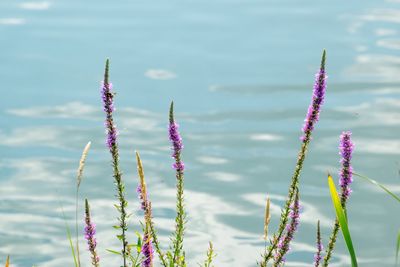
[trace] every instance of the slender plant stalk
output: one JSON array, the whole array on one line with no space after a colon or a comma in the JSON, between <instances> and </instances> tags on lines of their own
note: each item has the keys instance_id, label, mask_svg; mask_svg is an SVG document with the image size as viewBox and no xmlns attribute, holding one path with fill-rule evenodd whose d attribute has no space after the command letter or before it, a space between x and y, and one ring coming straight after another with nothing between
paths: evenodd
<instances>
[{"instance_id":1,"label":"slender plant stalk","mask_svg":"<svg viewBox=\"0 0 400 267\"><path fill-rule=\"evenodd\" d=\"M75 214L76 220L75 224L76 240L76 250L78 266L79 267L81 266L80 259L79 239L78 222L78 217L79 201L78 197L79 193L79 187L77 184L76 191L76 200L75 198L76 205L75 210L76 208Z\"/></svg>"},{"instance_id":2,"label":"slender plant stalk","mask_svg":"<svg viewBox=\"0 0 400 267\"><path fill-rule=\"evenodd\" d=\"M142 253L144 257L143 267L153 267L153 254L151 226L152 220L152 213L150 199L149 201L147 190L147 186L145 180L144 172L142 163L138 152L136 152L137 167L139 179L139 183L138 190L139 196L142 201L141 206L144 212L145 221L145 225L143 242Z\"/></svg>"},{"instance_id":3,"label":"slender plant stalk","mask_svg":"<svg viewBox=\"0 0 400 267\"><path fill-rule=\"evenodd\" d=\"M182 139L178 131L179 125L175 122L174 117L174 107L173 102L171 102L169 116L169 136L172 143L173 151L172 156L175 160L175 163L173 165L176 171L177 186L177 196L176 209L177 213L175 221L176 223L176 227L174 236L173 241L173 262L178 264L178 267L185 260L183 250L183 246L184 226L186 222L186 214L184 208L184 164L181 159L181 151L183 148Z\"/></svg>"},{"instance_id":4,"label":"slender plant stalk","mask_svg":"<svg viewBox=\"0 0 400 267\"><path fill-rule=\"evenodd\" d=\"M309 141L303 143L299 154L298 159L295 170L290 187L287 199L283 210L281 216L279 228L277 233L272 240L272 244L268 247L267 251L264 255L263 260L264 261L260 263L262 267L267 267L267 262L271 259L279 241L282 237L285 229L288 223L288 218L290 211L290 206L293 201L294 192L298 187L298 181L305 157Z\"/></svg>"},{"instance_id":5,"label":"slender plant stalk","mask_svg":"<svg viewBox=\"0 0 400 267\"><path fill-rule=\"evenodd\" d=\"M286 228L285 231L286 231L284 236L280 239L277 246L277 250L274 261L273 267L277 267L282 265L285 261L285 256L287 252L288 252L290 248L289 246L294 237L294 233L296 232L299 222L300 209L299 198L299 192L297 188L294 196L294 200L290 208L291 212L290 213L290 222Z\"/></svg>"},{"instance_id":6,"label":"slender plant stalk","mask_svg":"<svg viewBox=\"0 0 400 267\"><path fill-rule=\"evenodd\" d=\"M8 254L6 261L5 267L9 267L10 258Z\"/></svg>"},{"instance_id":7,"label":"slender plant stalk","mask_svg":"<svg viewBox=\"0 0 400 267\"><path fill-rule=\"evenodd\" d=\"M351 161L354 145L351 139L351 132L343 132L340 138L340 144L339 149L340 149L342 168L341 167L340 177L341 175L340 181L341 189L340 202L343 209L346 213L346 204L351 192L350 185L353 181L352 176L352 170ZM323 260L322 266L327 267L331 258L336 242L339 229L340 229L340 223L336 217L334 224L327 247L325 256Z\"/></svg>"},{"instance_id":8,"label":"slender plant stalk","mask_svg":"<svg viewBox=\"0 0 400 267\"><path fill-rule=\"evenodd\" d=\"M142 202L142 208L145 210L146 229L152 237L154 246L159 257L162 265L165 267L169 266L168 265L165 259L163 252L161 251L160 244L158 240L157 234L155 229L153 220L151 207L151 203L148 197L143 167L140 156L138 152L136 152L136 156L138 173L139 177L140 185L140 191Z\"/></svg>"},{"instance_id":9,"label":"slender plant stalk","mask_svg":"<svg viewBox=\"0 0 400 267\"><path fill-rule=\"evenodd\" d=\"M216 256L213 246L212 242L210 240L209 245L209 247L207 251L207 257L204 263L204 267L211 267L214 265L211 265L213 260Z\"/></svg>"},{"instance_id":10,"label":"slender plant stalk","mask_svg":"<svg viewBox=\"0 0 400 267\"><path fill-rule=\"evenodd\" d=\"M317 267L319 266L322 258L321 254L323 249L323 247L321 237L320 222L318 219L317 228L317 238L316 242L317 246L317 251L314 257L314 266Z\"/></svg>"},{"instance_id":11,"label":"slender plant stalk","mask_svg":"<svg viewBox=\"0 0 400 267\"><path fill-rule=\"evenodd\" d=\"M88 248L91 254L92 264L95 267L99 267L99 263L100 259L98 255L96 250L97 242L95 236L96 232L96 228L94 223L91 221L90 207L87 199L85 199L85 226L86 224L85 231L85 237L87 241L88 245Z\"/></svg>"},{"instance_id":12,"label":"slender plant stalk","mask_svg":"<svg viewBox=\"0 0 400 267\"><path fill-rule=\"evenodd\" d=\"M151 234L153 238L153 243L155 247L157 253L161 262L162 266L167 267L168 265L167 261L165 259L164 253L162 252L159 241L158 240L157 233L155 229L154 223L151 219L150 228Z\"/></svg>"},{"instance_id":13,"label":"slender plant stalk","mask_svg":"<svg viewBox=\"0 0 400 267\"><path fill-rule=\"evenodd\" d=\"M311 105L310 105L303 129L302 143L294 172L289 189L288 196L281 214L280 223L277 233L273 237L271 244L264 255L260 265L263 267L267 267L267 262L271 259L279 241L282 237L285 229L288 224L288 218L290 211L290 207L294 198L295 192L298 188L299 179L303 165L307 152L308 146L311 140L311 135L315 125L319 118L320 110L324 100L326 88L326 78L327 78L325 70L326 53L325 49L323 52L320 69L316 76L312 101Z\"/></svg>"},{"instance_id":14,"label":"slender plant stalk","mask_svg":"<svg viewBox=\"0 0 400 267\"><path fill-rule=\"evenodd\" d=\"M112 157L113 175L116 187L117 193L117 199L119 200L119 204L115 206L120 214L119 221L119 229L121 229L121 234L117 235L117 238L121 241L122 245L122 250L121 252L123 260L123 267L127 267L127 260L129 252L128 242L126 237L127 227L127 215L126 211L128 203L125 197L125 187L119 165L119 152L117 140L117 130L114 124L113 115L114 108L113 101L114 94L112 91L112 85L109 81L109 60L107 59L106 63L104 76L104 80L102 84L102 97L104 106L104 110L106 114L105 124L107 131L107 138L106 143L108 147Z\"/></svg>"},{"instance_id":15,"label":"slender plant stalk","mask_svg":"<svg viewBox=\"0 0 400 267\"><path fill-rule=\"evenodd\" d=\"M326 251L325 253L326 253L322 263L322 266L325 267L329 265L329 262L332 256L336 242L338 233L340 228L340 225L338 220L336 217L333 227L329 240Z\"/></svg>"},{"instance_id":16,"label":"slender plant stalk","mask_svg":"<svg viewBox=\"0 0 400 267\"><path fill-rule=\"evenodd\" d=\"M76 239L76 247L78 266L81 267L80 258L79 241L78 220L79 200L78 195L79 197L79 190L80 186L83 176L83 172L88 152L90 148L91 142L88 142L84 149L82 153L77 172L76 187L76 208L75 217L76 225L75 223Z\"/></svg>"}]
</instances>

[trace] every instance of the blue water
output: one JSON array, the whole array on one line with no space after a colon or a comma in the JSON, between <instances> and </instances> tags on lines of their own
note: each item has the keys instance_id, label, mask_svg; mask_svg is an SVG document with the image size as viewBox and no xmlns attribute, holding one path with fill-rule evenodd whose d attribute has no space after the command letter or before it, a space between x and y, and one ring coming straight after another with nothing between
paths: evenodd
<instances>
[{"instance_id":1,"label":"blue water","mask_svg":"<svg viewBox=\"0 0 400 267\"><path fill-rule=\"evenodd\" d=\"M134 150L141 152L153 205L156 225L165 245L173 228L174 206L174 177L166 127L169 103L173 99L185 146L183 157L186 164L186 195L188 218L185 246L191 267L204 260L208 241L213 240L217 255L215 266L255 266L264 247L262 238L264 205L267 194L271 197L273 214L270 230L275 230L300 145L300 131L311 96L312 85L323 48L328 50L327 68L329 79L326 100L301 177L302 222L287 260L287 266L311 266L314 250L316 222L321 219L323 239L326 245L334 217L327 187L326 172L336 174L339 168L338 139L342 130L351 130L356 147L353 163L355 171L377 179L400 194L399 168L400 92L400 2L396 0L356 1L151 1L29 1L1 0L0 5L0 62L2 104L0 110L0 263L10 253L13 266L73 266L60 209L60 201L72 228L74 221L74 196L75 174L82 149L88 141L92 141L80 197L90 199L98 231L99 252L103 266L119 266L119 259L106 252L105 248L118 249L114 230L110 227L115 224L114 191L108 154L104 144L103 117L99 87L106 57L111 59L111 78L117 91L115 119L120 131L121 160L131 211L138 215L132 217L129 240L134 241L140 215L135 190L137 182ZM352 195L348 205L349 222L360 266L394 266L395 244L400 219L398 203L373 186L355 177ZM340 236L331 266L350 266L350 260ZM81 239L83 266L89 266L89 256Z\"/></svg>"}]
</instances>

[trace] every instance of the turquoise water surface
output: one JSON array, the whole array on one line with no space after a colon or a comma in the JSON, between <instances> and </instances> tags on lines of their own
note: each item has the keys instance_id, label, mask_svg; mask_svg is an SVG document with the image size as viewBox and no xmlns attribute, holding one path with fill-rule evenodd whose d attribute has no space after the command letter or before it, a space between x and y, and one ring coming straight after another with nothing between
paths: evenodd
<instances>
[{"instance_id":1,"label":"turquoise water surface","mask_svg":"<svg viewBox=\"0 0 400 267\"><path fill-rule=\"evenodd\" d=\"M400 115L400 4L399 0L339 1L275 1L271 0L237 1L146 1L60 0L38 1L0 0L0 68L2 104L0 110L0 262L10 253L13 266L73 266L60 209L62 203L70 224L74 225L74 197L75 175L82 149L88 141L92 141L80 195L89 198L98 230L99 252L103 266L118 266L120 261L104 249L118 249L114 231L111 227L116 221L113 180L111 176L110 157L106 148L99 86L106 57L111 58L111 79L117 92L115 120L120 131L121 160L131 211L138 215L132 216L130 240L135 238L134 230L139 230L139 207L135 190L137 183L134 150L141 152L158 230L165 245L173 228L175 183L167 131L169 102L174 99L177 120L180 124L185 146L183 156L186 166L186 195L188 218L185 246L191 267L203 261L208 241L213 240L217 255L215 266L256 266L264 247L262 238L264 205L267 194L272 198L272 232L276 227L300 146L301 127L311 98L313 82L323 47L328 51L327 69L329 77L326 99L300 182L302 205L301 225L287 259L287 266L311 266L315 245L316 222L320 219L325 245L335 219L328 190L326 172L337 174L339 166L338 143L342 130L352 130L356 147L353 159L354 170L379 180L396 193L400 193ZM400 227L399 205L377 188L355 178L352 195L348 205L349 222L360 266L394 266L396 232ZM332 266L350 266L350 259L340 235ZM81 237L84 266L89 266L89 256Z\"/></svg>"}]
</instances>

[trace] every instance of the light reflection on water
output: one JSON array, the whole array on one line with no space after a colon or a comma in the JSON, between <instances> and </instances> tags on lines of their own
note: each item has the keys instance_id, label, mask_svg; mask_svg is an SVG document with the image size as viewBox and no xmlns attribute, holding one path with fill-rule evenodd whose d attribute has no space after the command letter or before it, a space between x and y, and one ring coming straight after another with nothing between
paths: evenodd
<instances>
[{"instance_id":1,"label":"light reflection on water","mask_svg":"<svg viewBox=\"0 0 400 267\"><path fill-rule=\"evenodd\" d=\"M118 93L116 119L120 132L121 158L132 211L137 209L134 149L141 152L151 194L156 222L163 241L167 241L173 225L174 207L174 179L166 130L168 103L173 98L185 143L184 158L187 167L186 196L189 219L186 244L191 267L203 260L209 239L213 240L217 253L216 266L255 266L264 245L261 237L265 198L268 193L272 200L272 230L276 227L297 154L300 130L310 99L313 75L318 66L319 54L323 47L328 49L329 82L326 101L302 176L301 191L303 202L302 224L288 259L288 266L309 266L313 258L316 222L320 218L325 242L328 238L333 214L326 184L326 172L338 173L338 137L342 130L352 130L356 148L354 159L354 170L376 178L400 192L398 175L400 146L399 93L399 5L398 1L334 4L303 1L300 9L286 1L256 1L245 3L240 1L147 3L124 1L118 5L87 1L42 1L18 2L8 0L0 2L0 46L2 50L3 95L7 96L1 108L0 151L0 259L10 253L16 266L63 266L72 264L59 207L62 202L70 224L74 224L74 177L81 150L88 140L92 141L81 196L90 197L98 230L99 249L104 264L116 266L119 260L105 252L105 248L115 248L117 243L110 218L116 218L108 153L104 145L104 132L98 85L101 78L103 58L112 58L112 79ZM395 235L400 224L396 204L379 190L356 179L349 209L349 220L361 266L393 266ZM346 266L350 261L340 238L333 266ZM138 221L134 219L131 225L139 229ZM89 259L85 250L81 258Z\"/></svg>"}]
</instances>

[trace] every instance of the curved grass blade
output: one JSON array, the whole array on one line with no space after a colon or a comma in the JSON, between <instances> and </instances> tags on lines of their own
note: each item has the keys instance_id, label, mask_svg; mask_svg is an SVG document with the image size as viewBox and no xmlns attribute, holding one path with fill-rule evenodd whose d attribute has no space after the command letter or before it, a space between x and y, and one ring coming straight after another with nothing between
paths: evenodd
<instances>
[{"instance_id":1,"label":"curved grass blade","mask_svg":"<svg viewBox=\"0 0 400 267\"><path fill-rule=\"evenodd\" d=\"M358 266L356 256L352 242L350 233L347 222L347 218L343 209L335 186L332 178L331 175L328 175L328 181L331 197L336 214L338 220L341 227L341 230L351 257L352 267L356 267Z\"/></svg>"},{"instance_id":2,"label":"curved grass blade","mask_svg":"<svg viewBox=\"0 0 400 267\"><path fill-rule=\"evenodd\" d=\"M366 176L358 174L353 172L354 175L358 177L362 178L373 184L378 186L395 199L400 202L400 197L391 192L391 191L381 184L374 180Z\"/></svg>"},{"instance_id":3,"label":"curved grass blade","mask_svg":"<svg viewBox=\"0 0 400 267\"><path fill-rule=\"evenodd\" d=\"M400 246L400 230L399 230L397 238L396 253L396 264L394 265L398 266L399 262L399 258Z\"/></svg>"}]
</instances>

